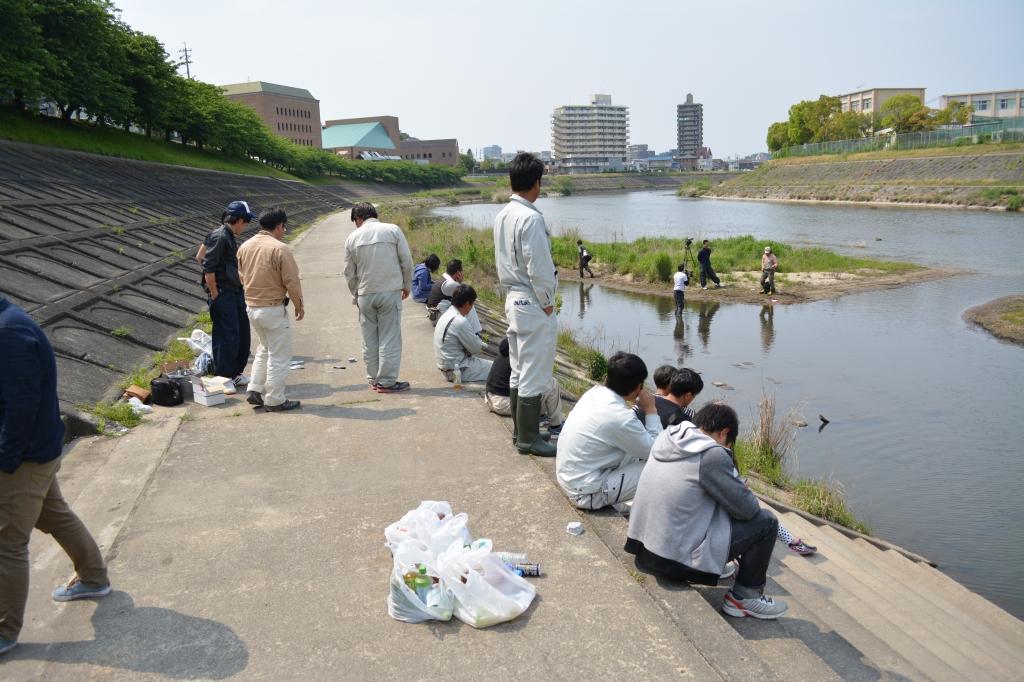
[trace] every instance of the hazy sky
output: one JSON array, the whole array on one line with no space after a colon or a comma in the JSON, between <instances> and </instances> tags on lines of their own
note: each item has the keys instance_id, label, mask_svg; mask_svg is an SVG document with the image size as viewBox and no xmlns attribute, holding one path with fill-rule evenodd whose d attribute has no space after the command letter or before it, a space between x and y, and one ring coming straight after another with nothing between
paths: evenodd
<instances>
[{"instance_id":1,"label":"hazy sky","mask_svg":"<svg viewBox=\"0 0 1024 682\"><path fill-rule=\"evenodd\" d=\"M790 103L867 87L926 87L930 106L944 93L1024 87L1024 0L924 1L759 0L590 2L557 0L506 2L451 0L413 0L316 2L311 0L114 0L128 25L159 38L173 56L186 40L193 51L193 76L217 84L259 80L306 88L319 99L323 119L390 114L399 116L402 130L420 138L457 137L462 149L499 143L506 151L550 149L550 114L557 105L587 103L592 93L607 93L630 108L630 143L646 143L660 152L675 147L675 107L690 91L704 106L704 142L720 157L764 151L767 125L785 118Z\"/></svg>"}]
</instances>

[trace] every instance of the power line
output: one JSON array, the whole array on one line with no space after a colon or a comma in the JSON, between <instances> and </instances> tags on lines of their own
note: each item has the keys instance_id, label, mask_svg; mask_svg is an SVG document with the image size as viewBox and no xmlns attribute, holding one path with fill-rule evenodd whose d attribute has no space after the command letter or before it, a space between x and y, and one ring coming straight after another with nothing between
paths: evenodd
<instances>
[{"instance_id":1,"label":"power line","mask_svg":"<svg viewBox=\"0 0 1024 682\"><path fill-rule=\"evenodd\" d=\"M190 57L192 50L188 48L187 43L183 43L183 48L178 52L181 57L182 55L182 61L177 64L177 66L184 64L186 68L186 74L187 78L191 79L190 68L192 61Z\"/></svg>"}]
</instances>

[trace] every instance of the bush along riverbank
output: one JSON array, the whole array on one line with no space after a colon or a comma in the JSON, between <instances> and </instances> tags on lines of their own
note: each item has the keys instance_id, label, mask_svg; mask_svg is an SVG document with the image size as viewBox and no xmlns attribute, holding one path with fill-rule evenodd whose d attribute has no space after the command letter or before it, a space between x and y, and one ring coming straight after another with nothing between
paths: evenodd
<instances>
[{"instance_id":1,"label":"bush along riverbank","mask_svg":"<svg viewBox=\"0 0 1024 682\"><path fill-rule=\"evenodd\" d=\"M793 479L785 470L786 456L792 449L794 431L793 420L776 422L774 399L768 396L762 399L759 420L749 435L737 442L736 453L741 473L751 477L753 490L831 522L868 534L871 530L849 511L840 485L832 481L803 478ZM504 302L498 292L492 233L491 229L471 229L456 219L434 216L425 210L385 205L381 206L381 220L398 224L403 228L416 262L435 252L444 264L454 257L462 260L466 279L478 292L478 311L493 353L505 332L507 323L502 313ZM555 375L565 397L574 401L595 384L603 382L607 372L607 359L603 353L571 329L563 328L559 331ZM569 247L575 257L575 237L560 237L552 241L557 263L561 266ZM731 255L722 262L739 261L741 253L748 253L753 238L744 236L723 251ZM675 243L682 240L646 240ZM904 264L892 264L899 269Z\"/></svg>"}]
</instances>

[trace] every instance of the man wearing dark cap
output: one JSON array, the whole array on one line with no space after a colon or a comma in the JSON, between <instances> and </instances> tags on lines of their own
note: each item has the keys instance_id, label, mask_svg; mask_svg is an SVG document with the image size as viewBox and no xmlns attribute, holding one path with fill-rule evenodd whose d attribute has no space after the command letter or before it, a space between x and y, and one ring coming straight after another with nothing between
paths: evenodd
<instances>
[{"instance_id":1,"label":"man wearing dark cap","mask_svg":"<svg viewBox=\"0 0 1024 682\"><path fill-rule=\"evenodd\" d=\"M243 373L248 361L250 346L250 331L243 291L238 269L236 237L245 231L256 217L245 201L233 201L228 205L226 222L207 236L205 243L206 250L203 260L204 280L213 327L212 332L213 370L216 375L231 379L236 387L248 383L248 379Z\"/></svg>"},{"instance_id":2,"label":"man wearing dark cap","mask_svg":"<svg viewBox=\"0 0 1024 682\"><path fill-rule=\"evenodd\" d=\"M51 595L56 602L107 596L111 588L103 557L93 537L63 498L57 480L63 445L64 427L59 414L56 363L52 347L42 330L23 310L0 296L0 654L15 648L22 627L29 588L29 540L33 528L51 535L71 558L75 569L75 576L67 586L58 587Z\"/></svg>"}]
</instances>

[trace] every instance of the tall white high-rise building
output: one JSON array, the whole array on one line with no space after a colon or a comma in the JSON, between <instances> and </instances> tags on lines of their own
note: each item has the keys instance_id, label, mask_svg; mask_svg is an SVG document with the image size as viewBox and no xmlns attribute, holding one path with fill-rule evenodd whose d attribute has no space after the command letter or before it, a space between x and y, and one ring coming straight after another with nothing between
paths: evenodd
<instances>
[{"instance_id":1,"label":"tall white high-rise building","mask_svg":"<svg viewBox=\"0 0 1024 682\"><path fill-rule=\"evenodd\" d=\"M693 94L687 94L685 104L677 105L677 154L681 156L695 155L703 146L703 104L693 102Z\"/></svg>"},{"instance_id":2,"label":"tall white high-rise building","mask_svg":"<svg viewBox=\"0 0 1024 682\"><path fill-rule=\"evenodd\" d=\"M567 105L556 108L552 115L552 150L554 159L566 173L583 173L610 170L623 170L625 166L629 132L629 120L628 107L612 105L611 95L594 94L589 105Z\"/></svg>"}]
</instances>

